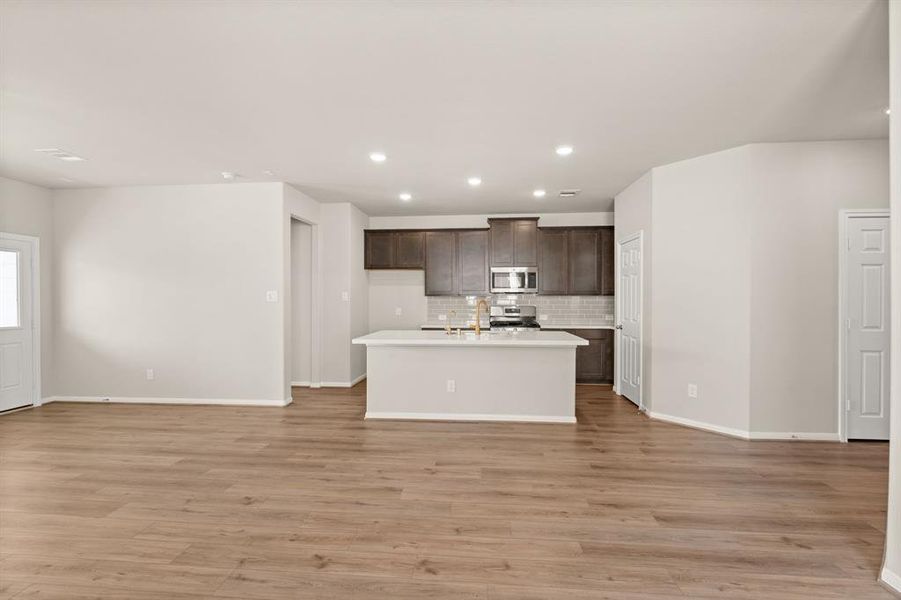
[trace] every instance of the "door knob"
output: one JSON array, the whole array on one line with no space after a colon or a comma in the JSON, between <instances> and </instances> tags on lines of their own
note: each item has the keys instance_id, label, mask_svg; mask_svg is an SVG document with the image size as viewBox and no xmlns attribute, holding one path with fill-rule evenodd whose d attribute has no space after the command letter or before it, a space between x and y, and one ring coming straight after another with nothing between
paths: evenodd
<instances>
[{"instance_id":1,"label":"door knob","mask_svg":"<svg viewBox=\"0 0 901 600\"><path fill-rule=\"evenodd\" d=\"M624 327L620 324L619 324L615 326L616 331L617 330L622 330L623 328Z\"/></svg>"}]
</instances>

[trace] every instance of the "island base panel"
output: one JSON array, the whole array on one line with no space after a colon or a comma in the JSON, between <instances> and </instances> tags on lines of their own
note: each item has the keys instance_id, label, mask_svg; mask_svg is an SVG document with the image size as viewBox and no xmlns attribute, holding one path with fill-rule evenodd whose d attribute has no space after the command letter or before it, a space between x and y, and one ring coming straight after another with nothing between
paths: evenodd
<instances>
[{"instance_id":1,"label":"island base panel","mask_svg":"<svg viewBox=\"0 0 901 600\"><path fill-rule=\"evenodd\" d=\"M410 347L394 346L369 346L367 350L367 419L475 420L575 423L575 348ZM453 381L454 391L448 391L448 381Z\"/></svg>"}]
</instances>

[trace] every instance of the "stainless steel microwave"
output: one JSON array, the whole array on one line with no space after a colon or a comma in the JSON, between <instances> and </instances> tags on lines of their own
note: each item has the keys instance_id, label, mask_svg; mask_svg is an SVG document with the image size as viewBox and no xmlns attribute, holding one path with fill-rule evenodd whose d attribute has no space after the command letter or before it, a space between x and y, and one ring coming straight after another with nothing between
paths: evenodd
<instances>
[{"instance_id":1,"label":"stainless steel microwave","mask_svg":"<svg viewBox=\"0 0 901 600\"><path fill-rule=\"evenodd\" d=\"M538 289L538 283L537 268L533 267L493 267L490 271L490 293L537 293Z\"/></svg>"}]
</instances>

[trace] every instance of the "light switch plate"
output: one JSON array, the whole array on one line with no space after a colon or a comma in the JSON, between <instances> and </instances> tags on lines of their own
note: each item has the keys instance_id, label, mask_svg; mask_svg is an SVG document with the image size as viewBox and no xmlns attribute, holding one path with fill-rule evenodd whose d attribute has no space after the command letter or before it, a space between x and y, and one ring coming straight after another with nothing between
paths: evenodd
<instances>
[{"instance_id":1,"label":"light switch plate","mask_svg":"<svg viewBox=\"0 0 901 600\"><path fill-rule=\"evenodd\" d=\"M446 321L447 319L447 315L441 314L442 315L438 315L438 320L441 321Z\"/></svg>"},{"instance_id":2,"label":"light switch plate","mask_svg":"<svg viewBox=\"0 0 901 600\"><path fill-rule=\"evenodd\" d=\"M155 376L154 371L152 368L148 368L147 370L146 368L146 379L149 380L154 380Z\"/></svg>"},{"instance_id":3,"label":"light switch plate","mask_svg":"<svg viewBox=\"0 0 901 600\"><path fill-rule=\"evenodd\" d=\"M395 316L402 316L403 312L401 307L396 307L395 310Z\"/></svg>"},{"instance_id":4,"label":"light switch plate","mask_svg":"<svg viewBox=\"0 0 901 600\"><path fill-rule=\"evenodd\" d=\"M688 384L687 391L688 397L696 399L698 396L698 388L697 384Z\"/></svg>"},{"instance_id":5,"label":"light switch plate","mask_svg":"<svg viewBox=\"0 0 901 600\"><path fill-rule=\"evenodd\" d=\"M341 296L342 301L349 301L350 299L350 297L349 292L345 291L342 291Z\"/></svg>"},{"instance_id":6,"label":"light switch plate","mask_svg":"<svg viewBox=\"0 0 901 600\"><path fill-rule=\"evenodd\" d=\"M278 291L276 290L270 290L266 292L266 301L271 303L278 302Z\"/></svg>"},{"instance_id":7,"label":"light switch plate","mask_svg":"<svg viewBox=\"0 0 901 600\"><path fill-rule=\"evenodd\" d=\"M452 393L456 391L455 380L451 379L447 380L447 392L451 392Z\"/></svg>"}]
</instances>

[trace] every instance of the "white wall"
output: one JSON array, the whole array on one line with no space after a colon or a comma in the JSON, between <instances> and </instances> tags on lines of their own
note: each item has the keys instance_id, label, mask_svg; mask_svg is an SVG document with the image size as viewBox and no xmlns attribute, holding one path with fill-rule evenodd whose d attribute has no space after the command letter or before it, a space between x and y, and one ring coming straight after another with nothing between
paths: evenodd
<instances>
[{"instance_id":1,"label":"white wall","mask_svg":"<svg viewBox=\"0 0 901 600\"><path fill-rule=\"evenodd\" d=\"M885 559L882 572L882 580L892 586L896 591L901 592L901 300L901 243L892 242L892 300L891 409L891 432L890 455L889 493ZM901 2L894 0L890 3L890 80L892 117L890 127L891 161L891 227L894 232L901 232L901 120L898 116L901 112ZM900 239L896 233L893 238Z\"/></svg>"},{"instance_id":2,"label":"white wall","mask_svg":"<svg viewBox=\"0 0 901 600\"><path fill-rule=\"evenodd\" d=\"M54 191L54 238L56 330L56 393L64 396L284 400L284 324L282 303L266 303L266 290L276 290L283 298L285 242L279 232L285 230L282 183L182 186L158 186ZM156 370L153 382L144 378L147 367Z\"/></svg>"},{"instance_id":3,"label":"white wall","mask_svg":"<svg viewBox=\"0 0 901 600\"><path fill-rule=\"evenodd\" d=\"M652 219L653 171L649 171L614 198L614 223L617 242L630 238L638 232L642 232L642 349L643 353L642 380L646 382L652 382L653 356L651 351L653 330L651 305L653 281L651 274L653 258L652 254L653 244ZM653 409L653 404L651 387L648 383L641 391L643 404L646 409ZM619 282L619 265L616 265L616 278ZM618 347L616 353L618 365Z\"/></svg>"},{"instance_id":4,"label":"white wall","mask_svg":"<svg viewBox=\"0 0 901 600\"><path fill-rule=\"evenodd\" d=\"M368 333L368 292L363 264L363 229L368 226L368 217L349 203L321 204L320 210L321 266L323 275L322 318L322 368L321 379L323 385L346 385L365 374L365 350L350 343L353 336Z\"/></svg>"},{"instance_id":5,"label":"white wall","mask_svg":"<svg viewBox=\"0 0 901 600\"><path fill-rule=\"evenodd\" d=\"M369 217L353 205L350 205L350 261L349 265L351 300L350 306L351 312L351 339L369 333L369 287L367 275L364 266L364 231L369 225ZM351 382L355 381L366 374L366 346L353 345L348 338L347 343L351 357L349 378Z\"/></svg>"},{"instance_id":6,"label":"white wall","mask_svg":"<svg viewBox=\"0 0 901 600\"><path fill-rule=\"evenodd\" d=\"M843 208L884 208L888 201L888 154L885 140L754 144L654 168L648 184L640 180L616 197L617 237L648 222L648 191L650 187L651 267L645 270L652 288L649 321L652 337L644 358L654 369L645 372L644 393L651 387L651 412L737 433L764 437L796 434L837 439L837 325L838 211ZM687 385L698 384L698 399L687 398Z\"/></svg>"},{"instance_id":7,"label":"white wall","mask_svg":"<svg viewBox=\"0 0 901 600\"><path fill-rule=\"evenodd\" d=\"M419 329L427 320L427 301L424 290L424 270L374 270L368 272L369 288L369 331L408 329ZM395 315L397 307L401 309L402 315Z\"/></svg>"},{"instance_id":8,"label":"white wall","mask_svg":"<svg viewBox=\"0 0 901 600\"><path fill-rule=\"evenodd\" d=\"M751 262L751 431L762 432L836 433L838 429L838 265L839 247L837 215L841 209L888 207L888 140L833 142L758 144L748 147L753 180L749 182L753 195L749 205L752 211Z\"/></svg>"},{"instance_id":9,"label":"white wall","mask_svg":"<svg viewBox=\"0 0 901 600\"><path fill-rule=\"evenodd\" d=\"M654 412L713 424L719 427L747 431L749 426L749 344L750 286L748 206L742 185L745 180L747 146L655 168L653 172L652 325L652 346L653 376L650 383ZM698 384L698 399L687 398L687 385Z\"/></svg>"},{"instance_id":10,"label":"white wall","mask_svg":"<svg viewBox=\"0 0 901 600\"><path fill-rule=\"evenodd\" d=\"M292 347L291 371L290 378L292 382L312 383L312 266L312 225L292 219L291 228L291 330L290 343Z\"/></svg>"},{"instance_id":11,"label":"white wall","mask_svg":"<svg viewBox=\"0 0 901 600\"><path fill-rule=\"evenodd\" d=\"M38 237L40 241L41 350L41 394L45 397L53 395L54 384L53 347L53 263L52 259L53 235L52 197L51 190L18 181L0 177L0 232Z\"/></svg>"}]
</instances>

